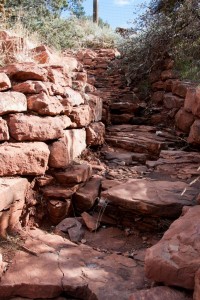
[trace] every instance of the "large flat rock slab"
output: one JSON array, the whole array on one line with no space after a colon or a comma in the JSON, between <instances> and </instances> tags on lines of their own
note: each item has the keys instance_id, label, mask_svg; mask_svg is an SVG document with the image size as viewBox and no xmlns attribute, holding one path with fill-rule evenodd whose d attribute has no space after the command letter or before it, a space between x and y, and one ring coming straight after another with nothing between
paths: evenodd
<instances>
[{"instance_id":1,"label":"large flat rock slab","mask_svg":"<svg viewBox=\"0 0 200 300\"><path fill-rule=\"evenodd\" d=\"M136 125L117 125L115 126L111 126L107 128L106 142L112 146L121 148L129 151L141 153L146 153L152 155L158 155L162 149L167 149L168 145L172 145L175 142L176 138L172 135L167 132L163 132L159 131L153 126Z\"/></svg>"},{"instance_id":2,"label":"large flat rock slab","mask_svg":"<svg viewBox=\"0 0 200 300\"><path fill-rule=\"evenodd\" d=\"M24 201L28 185L28 180L24 178L0 178L0 211L9 207L14 201L23 199Z\"/></svg>"},{"instance_id":3,"label":"large flat rock slab","mask_svg":"<svg viewBox=\"0 0 200 300\"><path fill-rule=\"evenodd\" d=\"M193 206L196 202L195 200L198 194L198 189L191 187L187 184L182 182L158 181L149 180L141 179L134 179L127 182L114 187L107 190L102 193L101 197L108 201L111 204L124 208L129 209L137 213L166 217L171 217L171 218L179 216L184 205Z\"/></svg>"},{"instance_id":4,"label":"large flat rock slab","mask_svg":"<svg viewBox=\"0 0 200 300\"><path fill-rule=\"evenodd\" d=\"M188 289L194 289L195 278L195 274L200 267L200 255L199 257L200 249L199 237L200 227L200 205L187 209L185 214L173 223L160 241L155 245L147 250L145 261L145 269L147 277L156 281L163 282L168 285L179 286Z\"/></svg>"},{"instance_id":5,"label":"large flat rock slab","mask_svg":"<svg viewBox=\"0 0 200 300\"><path fill-rule=\"evenodd\" d=\"M69 296L85 300L91 299L106 300L114 300L116 299L127 300L132 293L138 289L141 289L144 284L145 280L142 268L134 260L115 254L100 253L85 245L77 245L56 235L47 234L39 230L31 230L31 237L26 240L26 247L35 252L37 256L20 251L17 252L11 265L1 279L0 288L0 299L8 299L14 296L32 298L41 298L45 299L57 297L64 291Z\"/></svg>"},{"instance_id":6,"label":"large flat rock slab","mask_svg":"<svg viewBox=\"0 0 200 300\"><path fill-rule=\"evenodd\" d=\"M48 147L45 143L41 142L34 142L30 143L5 143L0 145L0 166L1 164L0 172L0 176L19 175L43 175L47 169L47 165L50 151L49 151Z\"/></svg>"}]
</instances>

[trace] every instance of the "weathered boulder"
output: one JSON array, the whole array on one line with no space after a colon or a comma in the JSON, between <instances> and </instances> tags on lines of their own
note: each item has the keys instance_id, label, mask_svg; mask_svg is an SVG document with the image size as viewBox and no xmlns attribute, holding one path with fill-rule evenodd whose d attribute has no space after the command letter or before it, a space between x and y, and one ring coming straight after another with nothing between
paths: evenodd
<instances>
[{"instance_id":1,"label":"weathered boulder","mask_svg":"<svg viewBox=\"0 0 200 300\"><path fill-rule=\"evenodd\" d=\"M180 108L184 105L184 99L180 97L176 96L171 93L168 93L164 95L163 100L164 105L167 109Z\"/></svg>"},{"instance_id":2,"label":"weathered boulder","mask_svg":"<svg viewBox=\"0 0 200 300\"><path fill-rule=\"evenodd\" d=\"M188 184L181 182L159 181L154 181L142 179L134 179L109 189L103 192L101 196L111 204L117 206L129 209L137 213L157 216L168 217L172 218L179 216L184 205L195 205L195 197L198 193L198 190L189 186ZM186 189L185 193L182 196L182 192Z\"/></svg>"},{"instance_id":3,"label":"weathered boulder","mask_svg":"<svg viewBox=\"0 0 200 300\"><path fill-rule=\"evenodd\" d=\"M0 115L9 114L7 113L16 112L22 112L27 111L27 100L24 94L17 92L0 92Z\"/></svg>"},{"instance_id":4,"label":"weathered boulder","mask_svg":"<svg viewBox=\"0 0 200 300\"><path fill-rule=\"evenodd\" d=\"M200 88L199 85L196 89L195 99L194 104L192 107L192 112L195 116L200 117Z\"/></svg>"},{"instance_id":5,"label":"weathered boulder","mask_svg":"<svg viewBox=\"0 0 200 300\"><path fill-rule=\"evenodd\" d=\"M184 215L174 222L167 231L159 242L155 245L147 250L145 261L145 268L146 276L149 278L159 282L163 282L168 285L179 286L188 289L194 289L196 271L200 268L200 259L199 255L200 249L199 239L200 221L199 217L200 211L200 206L194 206L194 207L187 209Z\"/></svg>"},{"instance_id":6,"label":"weathered boulder","mask_svg":"<svg viewBox=\"0 0 200 300\"><path fill-rule=\"evenodd\" d=\"M49 81L53 82L55 85L59 85L63 87L67 87L72 85L72 80L64 66L55 65L51 65L46 68L48 72L48 77Z\"/></svg>"},{"instance_id":7,"label":"weathered boulder","mask_svg":"<svg viewBox=\"0 0 200 300\"><path fill-rule=\"evenodd\" d=\"M4 73L0 73L0 91L5 91L11 88L11 83L9 77Z\"/></svg>"},{"instance_id":8,"label":"weathered boulder","mask_svg":"<svg viewBox=\"0 0 200 300\"><path fill-rule=\"evenodd\" d=\"M165 91L156 91L158 92L154 92L151 97L151 101L156 104L159 104L163 102L164 92Z\"/></svg>"},{"instance_id":9,"label":"weathered boulder","mask_svg":"<svg viewBox=\"0 0 200 300\"><path fill-rule=\"evenodd\" d=\"M134 293L130 296L129 300L159 300L163 299L168 300L192 300L192 297L188 296L183 292L167 287L163 286L158 286L150 289L138 291Z\"/></svg>"},{"instance_id":10,"label":"weathered boulder","mask_svg":"<svg viewBox=\"0 0 200 300\"><path fill-rule=\"evenodd\" d=\"M7 123L5 120L0 117L0 141L4 141L9 140L9 133Z\"/></svg>"},{"instance_id":11,"label":"weathered boulder","mask_svg":"<svg viewBox=\"0 0 200 300\"><path fill-rule=\"evenodd\" d=\"M189 143L194 144L200 144L200 119L196 119L198 120L194 121L193 125L191 126L189 135L188 140Z\"/></svg>"},{"instance_id":12,"label":"weathered boulder","mask_svg":"<svg viewBox=\"0 0 200 300\"><path fill-rule=\"evenodd\" d=\"M98 96L88 93L87 96L89 97L88 99L88 103L91 109L91 113L92 119L93 122L97 122L101 120L102 118L102 109L103 105L102 103L102 99Z\"/></svg>"},{"instance_id":13,"label":"weathered boulder","mask_svg":"<svg viewBox=\"0 0 200 300\"><path fill-rule=\"evenodd\" d=\"M69 117L65 116L47 117L41 117L33 115L14 114L9 116L8 123L10 134L12 137L19 141L42 141L54 139L58 139L64 135L63 129L65 129L71 125L71 121L70 121Z\"/></svg>"},{"instance_id":14,"label":"weathered boulder","mask_svg":"<svg viewBox=\"0 0 200 300\"><path fill-rule=\"evenodd\" d=\"M22 199L24 201L25 201L25 197L28 187L28 180L24 178L0 178L0 211L7 208L13 203Z\"/></svg>"},{"instance_id":15,"label":"weathered boulder","mask_svg":"<svg viewBox=\"0 0 200 300\"><path fill-rule=\"evenodd\" d=\"M91 110L89 106L90 105L80 105L82 106L74 107L73 108L69 116L72 122L78 127L84 127L88 126L91 122L92 121L91 114Z\"/></svg>"},{"instance_id":16,"label":"weathered boulder","mask_svg":"<svg viewBox=\"0 0 200 300\"><path fill-rule=\"evenodd\" d=\"M72 165L68 167L68 168L61 172L54 173L55 176L58 182L62 184L69 184L73 183L75 184L83 182L86 182L92 175L92 169L90 165L88 164L82 164L78 165Z\"/></svg>"},{"instance_id":17,"label":"weathered boulder","mask_svg":"<svg viewBox=\"0 0 200 300\"><path fill-rule=\"evenodd\" d=\"M59 99L57 96L48 96L46 93L42 92L40 94L34 95L28 97L28 109L32 111L36 112L41 115L45 115L54 116L64 112L64 108Z\"/></svg>"},{"instance_id":18,"label":"weathered boulder","mask_svg":"<svg viewBox=\"0 0 200 300\"><path fill-rule=\"evenodd\" d=\"M192 112L192 108L193 108L195 103L196 89L195 87L192 87L188 88L185 99L184 104L184 109L188 112Z\"/></svg>"},{"instance_id":19,"label":"weathered boulder","mask_svg":"<svg viewBox=\"0 0 200 300\"><path fill-rule=\"evenodd\" d=\"M0 145L0 166L1 164L0 172L0 176L15 175L41 175L45 173L47 166L49 155L49 151L48 147L45 143L39 142L34 142L30 143L5 143Z\"/></svg>"},{"instance_id":20,"label":"weathered boulder","mask_svg":"<svg viewBox=\"0 0 200 300\"><path fill-rule=\"evenodd\" d=\"M86 147L86 133L84 128L82 129L77 129L65 130L64 133L64 137L53 143L50 147L50 151L49 166L55 168L66 168L73 159L79 156Z\"/></svg>"},{"instance_id":21,"label":"weathered boulder","mask_svg":"<svg viewBox=\"0 0 200 300\"><path fill-rule=\"evenodd\" d=\"M78 93L78 92L74 90L69 87L66 87L65 90L65 95L66 99L70 105L75 106L77 106L81 104L84 104L84 100L80 93Z\"/></svg>"},{"instance_id":22,"label":"weathered boulder","mask_svg":"<svg viewBox=\"0 0 200 300\"><path fill-rule=\"evenodd\" d=\"M181 108L177 113L175 117L176 126L181 130L186 133L189 133L191 127L195 119L195 118L193 114L186 111L185 110L184 108Z\"/></svg>"},{"instance_id":23,"label":"weathered boulder","mask_svg":"<svg viewBox=\"0 0 200 300\"><path fill-rule=\"evenodd\" d=\"M0 68L1 73L2 72L5 72L8 76L14 80L18 81L35 80L43 81L47 81L47 77L48 73L46 69L35 63L31 63L27 62L29 63L17 63Z\"/></svg>"},{"instance_id":24,"label":"weathered boulder","mask_svg":"<svg viewBox=\"0 0 200 300\"><path fill-rule=\"evenodd\" d=\"M38 94L42 92L48 94L48 91L46 86L44 82L41 81L37 81L30 80L14 85L12 89L17 92L20 92L26 94Z\"/></svg>"},{"instance_id":25,"label":"weathered boulder","mask_svg":"<svg viewBox=\"0 0 200 300\"><path fill-rule=\"evenodd\" d=\"M192 87L191 86L191 83L189 82L177 81L177 83L173 85L172 92L174 94L180 97L185 98L185 97L187 93L188 88Z\"/></svg>"},{"instance_id":26,"label":"weathered boulder","mask_svg":"<svg viewBox=\"0 0 200 300\"><path fill-rule=\"evenodd\" d=\"M94 146L103 145L105 140L105 125L101 122L97 122L90 124L86 129L86 137L87 145L92 146Z\"/></svg>"},{"instance_id":27,"label":"weathered boulder","mask_svg":"<svg viewBox=\"0 0 200 300\"><path fill-rule=\"evenodd\" d=\"M73 195L73 202L75 206L79 211L83 212L88 210L94 205L95 201L99 195L100 191L101 179L99 178L93 178L90 180Z\"/></svg>"}]
</instances>

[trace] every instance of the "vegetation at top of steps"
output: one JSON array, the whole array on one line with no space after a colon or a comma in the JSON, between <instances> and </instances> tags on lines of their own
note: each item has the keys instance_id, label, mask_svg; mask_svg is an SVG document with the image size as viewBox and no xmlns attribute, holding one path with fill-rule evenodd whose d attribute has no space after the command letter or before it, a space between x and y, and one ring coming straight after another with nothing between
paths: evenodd
<instances>
[{"instance_id":1,"label":"vegetation at top of steps","mask_svg":"<svg viewBox=\"0 0 200 300\"><path fill-rule=\"evenodd\" d=\"M198 80L200 69L199 60L200 62L200 54L199 50L200 44L200 4L198 0L152 0L148 6L143 9L143 13L134 21L132 31L130 29L131 35L127 34L126 44L125 42L121 48L124 54L124 64L126 69L128 65L127 76L129 82L138 81L142 80L147 77L150 72L155 70L161 66L165 58L172 57L176 63L176 67L180 74L180 77L184 79ZM131 34L134 30L135 34Z\"/></svg>"}]
</instances>

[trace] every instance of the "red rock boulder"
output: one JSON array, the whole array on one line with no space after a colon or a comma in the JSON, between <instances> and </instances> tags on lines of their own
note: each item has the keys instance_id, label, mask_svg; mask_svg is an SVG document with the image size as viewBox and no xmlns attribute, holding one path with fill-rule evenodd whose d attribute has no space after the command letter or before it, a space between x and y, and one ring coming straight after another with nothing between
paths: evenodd
<instances>
[{"instance_id":1,"label":"red rock boulder","mask_svg":"<svg viewBox=\"0 0 200 300\"><path fill-rule=\"evenodd\" d=\"M105 141L105 125L101 122L97 122L90 124L90 126L86 128L86 137L87 145L90 146L94 146L103 145Z\"/></svg>"},{"instance_id":2,"label":"red rock boulder","mask_svg":"<svg viewBox=\"0 0 200 300\"><path fill-rule=\"evenodd\" d=\"M0 115L4 115L13 112L22 112L27 111L27 100L24 94L17 92L0 92Z\"/></svg>"},{"instance_id":3,"label":"red rock boulder","mask_svg":"<svg viewBox=\"0 0 200 300\"><path fill-rule=\"evenodd\" d=\"M166 232L160 241L155 245L147 250L145 261L145 271L148 278L159 282L163 282L168 285L177 286L189 289L194 289L195 281L195 274L200 267L200 255L199 257L200 247L199 239L200 221L199 217L200 211L200 206L194 206L194 207L187 209L184 215L174 222Z\"/></svg>"},{"instance_id":4,"label":"red rock boulder","mask_svg":"<svg viewBox=\"0 0 200 300\"><path fill-rule=\"evenodd\" d=\"M14 114L10 116L9 115L8 124L11 136L18 141L42 141L54 139L58 139L64 135L64 131L62 131L71 125L70 117L65 116L47 117L43 117L32 115Z\"/></svg>"},{"instance_id":5,"label":"red rock boulder","mask_svg":"<svg viewBox=\"0 0 200 300\"><path fill-rule=\"evenodd\" d=\"M1 164L0 172L0 176L21 175L43 175L47 169L47 165L49 156L49 151L48 147L45 143L39 142L32 143L5 143L0 145L0 166Z\"/></svg>"}]
</instances>

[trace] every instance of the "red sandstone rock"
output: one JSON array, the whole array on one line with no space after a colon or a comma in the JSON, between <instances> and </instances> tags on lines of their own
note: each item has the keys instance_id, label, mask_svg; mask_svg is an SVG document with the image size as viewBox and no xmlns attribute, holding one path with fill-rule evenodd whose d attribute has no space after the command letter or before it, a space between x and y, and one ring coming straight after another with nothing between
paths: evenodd
<instances>
[{"instance_id":1,"label":"red sandstone rock","mask_svg":"<svg viewBox=\"0 0 200 300\"><path fill-rule=\"evenodd\" d=\"M173 70L166 70L161 73L161 78L162 80L173 79L177 77Z\"/></svg>"},{"instance_id":2,"label":"red sandstone rock","mask_svg":"<svg viewBox=\"0 0 200 300\"><path fill-rule=\"evenodd\" d=\"M101 194L102 198L106 199L110 204L126 208L138 213L159 216L168 217L172 218L180 215L183 205L194 205L195 203L194 198L197 193L197 189L189 187L190 186L182 182L154 181L142 179L134 179L120 185L116 187L109 189ZM186 189L184 196L180 194Z\"/></svg>"},{"instance_id":3,"label":"red sandstone rock","mask_svg":"<svg viewBox=\"0 0 200 300\"><path fill-rule=\"evenodd\" d=\"M158 104L162 103L164 94L164 91L158 91L154 93L153 94L151 97L152 102L156 103L154 104Z\"/></svg>"},{"instance_id":4,"label":"red sandstone rock","mask_svg":"<svg viewBox=\"0 0 200 300\"><path fill-rule=\"evenodd\" d=\"M72 84L72 88L77 91L81 92L85 92L85 88L86 84L84 82L76 80L77 81L73 81Z\"/></svg>"},{"instance_id":5,"label":"red sandstone rock","mask_svg":"<svg viewBox=\"0 0 200 300\"><path fill-rule=\"evenodd\" d=\"M82 106L74 107L73 106L72 112L71 110L70 117L71 121L75 123L77 127L84 127L88 126L91 122L92 118L91 117L91 110L89 105L80 105Z\"/></svg>"},{"instance_id":6,"label":"red sandstone rock","mask_svg":"<svg viewBox=\"0 0 200 300\"><path fill-rule=\"evenodd\" d=\"M55 96L49 96L44 93L44 92L40 92L42 93L28 97L28 109L32 111L34 111L41 115L46 115L53 116L58 115L63 112L64 112L64 110L63 106L59 100L60 99Z\"/></svg>"},{"instance_id":7,"label":"red sandstone rock","mask_svg":"<svg viewBox=\"0 0 200 300\"><path fill-rule=\"evenodd\" d=\"M200 119L196 119L198 120L194 121L193 125L191 127L188 139L188 142L192 144L200 144Z\"/></svg>"},{"instance_id":8,"label":"red sandstone rock","mask_svg":"<svg viewBox=\"0 0 200 300\"><path fill-rule=\"evenodd\" d=\"M175 96L171 93L166 93L168 94L164 94L164 96L163 101L164 105L167 109L180 108L184 105L184 99L177 96Z\"/></svg>"},{"instance_id":9,"label":"red sandstone rock","mask_svg":"<svg viewBox=\"0 0 200 300\"><path fill-rule=\"evenodd\" d=\"M61 222L64 218L68 217L71 211L71 200L67 199L61 200L56 199L58 200L53 199L55 200L49 200L47 204L47 208L49 216L50 219L53 224L56 225Z\"/></svg>"},{"instance_id":10,"label":"red sandstone rock","mask_svg":"<svg viewBox=\"0 0 200 300\"><path fill-rule=\"evenodd\" d=\"M47 81L47 70L39 65L34 63L14 63L16 64L9 65L0 69L0 71L5 72L8 76L14 80L18 81L35 80L43 81Z\"/></svg>"},{"instance_id":11,"label":"red sandstone rock","mask_svg":"<svg viewBox=\"0 0 200 300\"><path fill-rule=\"evenodd\" d=\"M4 73L0 73L0 91L5 91L11 88L11 83L9 77Z\"/></svg>"},{"instance_id":12,"label":"red sandstone rock","mask_svg":"<svg viewBox=\"0 0 200 300\"><path fill-rule=\"evenodd\" d=\"M158 81L152 84L152 89L153 91L164 90L165 86L165 82L163 81Z\"/></svg>"},{"instance_id":13,"label":"red sandstone rock","mask_svg":"<svg viewBox=\"0 0 200 300\"><path fill-rule=\"evenodd\" d=\"M194 289L196 271L200 268L200 262L199 253L200 249L199 238L200 221L199 217L200 211L200 206L196 206L191 208L181 217L172 224L163 237L157 244L147 250L145 261L145 270L147 277L159 282L163 282L168 285L179 286L188 289Z\"/></svg>"},{"instance_id":14,"label":"red sandstone rock","mask_svg":"<svg viewBox=\"0 0 200 300\"><path fill-rule=\"evenodd\" d=\"M101 179L97 178L93 178L89 181L73 195L73 202L75 206L79 211L83 212L88 210L94 205L95 201L99 195L100 191Z\"/></svg>"},{"instance_id":15,"label":"red sandstone rock","mask_svg":"<svg viewBox=\"0 0 200 300\"><path fill-rule=\"evenodd\" d=\"M41 175L45 173L47 166L49 155L49 150L47 145L41 142L36 142L34 143L5 143L0 145L0 166L1 164L0 172L0 176L15 175Z\"/></svg>"},{"instance_id":16,"label":"red sandstone rock","mask_svg":"<svg viewBox=\"0 0 200 300\"><path fill-rule=\"evenodd\" d=\"M92 170L90 165L86 164L82 164L80 165L72 165L68 167L65 171L56 173L54 174L59 183L64 184L78 183L85 182L90 178L92 174Z\"/></svg>"},{"instance_id":17,"label":"red sandstone rock","mask_svg":"<svg viewBox=\"0 0 200 300\"><path fill-rule=\"evenodd\" d=\"M49 66L51 67L47 67L48 72L48 76L49 80L50 81L57 85L57 84L63 87L71 86L72 84L72 80L69 76L64 67L60 66Z\"/></svg>"},{"instance_id":18,"label":"red sandstone rock","mask_svg":"<svg viewBox=\"0 0 200 300\"><path fill-rule=\"evenodd\" d=\"M117 103L112 103L110 106L111 112L121 114L128 114L133 113L138 109L139 105L137 102L133 103L129 102L115 102Z\"/></svg>"},{"instance_id":19,"label":"red sandstone rock","mask_svg":"<svg viewBox=\"0 0 200 300\"><path fill-rule=\"evenodd\" d=\"M165 91L168 92L172 92L172 90L174 86L175 85L180 82L179 81L178 79L168 79L163 83L165 84L164 87Z\"/></svg>"},{"instance_id":20,"label":"red sandstone rock","mask_svg":"<svg viewBox=\"0 0 200 300\"><path fill-rule=\"evenodd\" d=\"M184 82L180 81L173 85L172 92L174 94L181 97L185 98L185 97L187 93L188 88L192 87L191 86L191 83L189 82Z\"/></svg>"},{"instance_id":21,"label":"red sandstone rock","mask_svg":"<svg viewBox=\"0 0 200 300\"><path fill-rule=\"evenodd\" d=\"M42 141L54 139L58 139L64 135L63 129L65 129L71 125L71 121L70 121L69 117L65 116L47 117L42 117L31 115L16 114L9 116L8 124L11 136L19 141Z\"/></svg>"},{"instance_id":22,"label":"red sandstone rock","mask_svg":"<svg viewBox=\"0 0 200 300\"><path fill-rule=\"evenodd\" d=\"M49 47L48 49L48 47L44 45L39 45L41 46L37 46L37 47L32 49L31 52L33 53L33 57L35 61L36 61L40 64L53 63L54 61L54 56L50 49Z\"/></svg>"},{"instance_id":23,"label":"red sandstone rock","mask_svg":"<svg viewBox=\"0 0 200 300\"><path fill-rule=\"evenodd\" d=\"M168 287L162 286L158 286L150 289L138 291L134 293L130 296L129 300L159 300L163 299L168 300L192 300L192 298L186 295L185 294L185 293Z\"/></svg>"},{"instance_id":24,"label":"red sandstone rock","mask_svg":"<svg viewBox=\"0 0 200 300\"><path fill-rule=\"evenodd\" d=\"M20 112L27 111L27 101L25 95L21 93L17 92L0 92L0 115L9 114L7 113L14 112Z\"/></svg>"},{"instance_id":25,"label":"red sandstone rock","mask_svg":"<svg viewBox=\"0 0 200 300\"><path fill-rule=\"evenodd\" d=\"M42 92L48 94L47 88L44 82L40 81L37 81L30 80L14 85L13 88L14 91L19 92L26 94L38 94Z\"/></svg>"},{"instance_id":26,"label":"red sandstone rock","mask_svg":"<svg viewBox=\"0 0 200 300\"><path fill-rule=\"evenodd\" d=\"M49 166L55 168L66 168L71 161L75 158L79 156L86 147L86 134L85 129L73 129L69 130L65 130L64 135L64 137L53 143L50 147L50 151Z\"/></svg>"},{"instance_id":27,"label":"red sandstone rock","mask_svg":"<svg viewBox=\"0 0 200 300\"><path fill-rule=\"evenodd\" d=\"M160 70L156 70L158 71L151 72L149 77L150 83L154 83L160 80L161 72Z\"/></svg>"},{"instance_id":28,"label":"red sandstone rock","mask_svg":"<svg viewBox=\"0 0 200 300\"><path fill-rule=\"evenodd\" d=\"M199 268L195 275L195 285L193 297L193 300L199 300L200 298L200 270Z\"/></svg>"},{"instance_id":29,"label":"red sandstone rock","mask_svg":"<svg viewBox=\"0 0 200 300\"><path fill-rule=\"evenodd\" d=\"M101 120L102 116L102 99L99 97L95 95L91 94L87 94L88 98L89 96L88 103L91 109L91 113L92 119L93 122L97 122Z\"/></svg>"},{"instance_id":30,"label":"red sandstone rock","mask_svg":"<svg viewBox=\"0 0 200 300\"><path fill-rule=\"evenodd\" d=\"M190 87L192 88L188 88L184 104L184 109L188 112L192 112L192 108L193 108L195 103L196 89L195 87Z\"/></svg>"},{"instance_id":31,"label":"red sandstone rock","mask_svg":"<svg viewBox=\"0 0 200 300\"><path fill-rule=\"evenodd\" d=\"M83 212L81 215L86 226L89 230L89 231L93 232L91 231L96 231L100 225L100 221L99 223L98 220L92 216L87 213L88 212Z\"/></svg>"},{"instance_id":32,"label":"red sandstone rock","mask_svg":"<svg viewBox=\"0 0 200 300\"><path fill-rule=\"evenodd\" d=\"M0 211L7 208L13 203L16 201L21 200L25 201L25 197L28 187L28 180L24 178L0 178L0 199L1 197L0 206Z\"/></svg>"},{"instance_id":33,"label":"red sandstone rock","mask_svg":"<svg viewBox=\"0 0 200 300\"><path fill-rule=\"evenodd\" d=\"M121 184L121 182L117 180L112 180L104 179L103 181L102 179L102 183L101 190L103 191L107 190L115 186L119 186L117 185Z\"/></svg>"},{"instance_id":34,"label":"red sandstone rock","mask_svg":"<svg viewBox=\"0 0 200 300\"><path fill-rule=\"evenodd\" d=\"M81 104L84 104L84 100L80 94L76 91L75 91L69 87L66 87L65 90L66 99L70 105L75 106L77 106Z\"/></svg>"},{"instance_id":35,"label":"red sandstone rock","mask_svg":"<svg viewBox=\"0 0 200 300\"><path fill-rule=\"evenodd\" d=\"M97 122L90 124L86 129L86 139L87 145L88 145L94 146L103 145L105 141L105 125L101 122Z\"/></svg>"},{"instance_id":36,"label":"red sandstone rock","mask_svg":"<svg viewBox=\"0 0 200 300\"><path fill-rule=\"evenodd\" d=\"M82 225L78 220L77 218L67 218L61 221L56 227L55 231L57 232L61 231L69 234L69 237L72 242L76 242L76 243L81 241L84 236L84 231Z\"/></svg>"},{"instance_id":37,"label":"red sandstone rock","mask_svg":"<svg viewBox=\"0 0 200 300\"><path fill-rule=\"evenodd\" d=\"M73 194L75 191L76 187L74 188L67 188L62 186L52 185L48 185L41 189L42 193L43 193L44 197L53 199L57 199L61 198L66 199L70 199Z\"/></svg>"},{"instance_id":38,"label":"red sandstone rock","mask_svg":"<svg viewBox=\"0 0 200 300\"><path fill-rule=\"evenodd\" d=\"M5 120L0 117L0 141L4 141L9 140L9 133L7 123Z\"/></svg>"},{"instance_id":39,"label":"red sandstone rock","mask_svg":"<svg viewBox=\"0 0 200 300\"><path fill-rule=\"evenodd\" d=\"M176 126L182 131L186 133L188 133L190 132L190 128L194 122L195 118L192 114L184 110L184 108L181 108L177 113L175 117Z\"/></svg>"},{"instance_id":40,"label":"red sandstone rock","mask_svg":"<svg viewBox=\"0 0 200 300\"><path fill-rule=\"evenodd\" d=\"M122 115L116 114L111 114L111 123L115 125L118 124L128 124L132 123L134 115L132 114L120 114Z\"/></svg>"},{"instance_id":41,"label":"red sandstone rock","mask_svg":"<svg viewBox=\"0 0 200 300\"><path fill-rule=\"evenodd\" d=\"M196 90L195 99L194 103L192 107L192 113L196 116L200 118L200 87L197 87Z\"/></svg>"}]
</instances>

